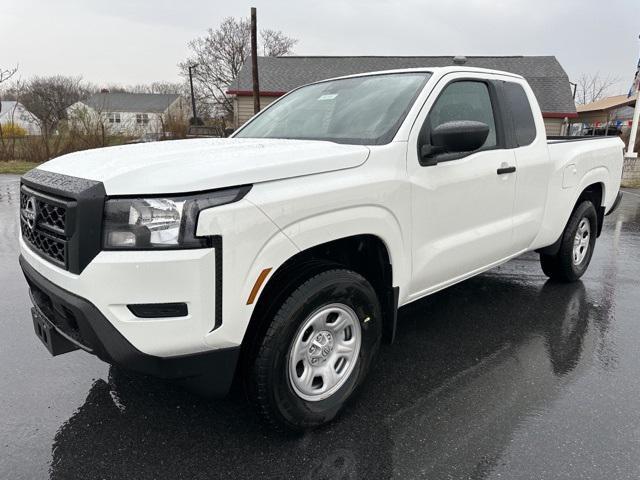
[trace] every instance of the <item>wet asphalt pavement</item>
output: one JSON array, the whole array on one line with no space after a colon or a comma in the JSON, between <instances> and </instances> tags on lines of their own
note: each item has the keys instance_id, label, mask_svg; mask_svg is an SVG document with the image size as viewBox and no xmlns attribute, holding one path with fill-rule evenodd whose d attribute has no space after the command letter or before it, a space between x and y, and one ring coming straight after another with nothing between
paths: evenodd
<instances>
[{"instance_id":1,"label":"wet asphalt pavement","mask_svg":"<svg viewBox=\"0 0 640 480\"><path fill-rule=\"evenodd\" d=\"M640 190L629 191L618 211L607 219L591 265L582 282L568 285L546 282L535 254L528 254L501 267L401 309L397 343L384 347L360 396L335 423L299 438L281 437L263 428L239 395L219 401L206 401L169 384L113 368L80 351L52 358L33 333L26 285L17 265L18 177L0 176L0 479L286 478L321 479L396 478L542 479L575 478L619 479L640 477Z\"/></svg>"}]
</instances>

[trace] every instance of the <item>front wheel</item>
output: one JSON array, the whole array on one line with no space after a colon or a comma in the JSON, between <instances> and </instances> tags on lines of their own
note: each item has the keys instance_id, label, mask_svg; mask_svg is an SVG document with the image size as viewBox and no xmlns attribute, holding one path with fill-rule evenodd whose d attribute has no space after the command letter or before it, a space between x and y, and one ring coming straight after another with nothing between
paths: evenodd
<instances>
[{"instance_id":1,"label":"front wheel","mask_svg":"<svg viewBox=\"0 0 640 480\"><path fill-rule=\"evenodd\" d=\"M540 260L543 271L547 276L553 279L568 282L576 281L584 274L591 260L596 241L597 229L597 215L593 202L583 200L573 212L564 230L559 251L556 255L540 254Z\"/></svg>"},{"instance_id":2,"label":"front wheel","mask_svg":"<svg viewBox=\"0 0 640 480\"><path fill-rule=\"evenodd\" d=\"M299 286L285 299L275 315L266 334L255 352L255 360L247 379L247 389L250 399L265 420L280 430L303 430L321 425L335 417L365 378L371 361L380 344L382 321L380 305L374 289L365 278L354 272L342 269L332 269L311 277Z\"/></svg>"}]
</instances>

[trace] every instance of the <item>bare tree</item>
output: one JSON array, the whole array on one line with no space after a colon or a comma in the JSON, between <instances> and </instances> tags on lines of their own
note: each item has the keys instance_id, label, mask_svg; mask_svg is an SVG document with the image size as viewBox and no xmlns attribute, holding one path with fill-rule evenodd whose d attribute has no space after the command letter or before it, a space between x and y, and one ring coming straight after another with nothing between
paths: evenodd
<instances>
[{"instance_id":1,"label":"bare tree","mask_svg":"<svg viewBox=\"0 0 640 480\"><path fill-rule=\"evenodd\" d=\"M0 67L0 83L2 83L8 80L16 73L18 69L17 66L9 69Z\"/></svg>"},{"instance_id":2,"label":"bare tree","mask_svg":"<svg viewBox=\"0 0 640 480\"><path fill-rule=\"evenodd\" d=\"M13 68L8 68L8 69L0 67L0 84L7 81L8 80L16 73L18 69L17 66ZM0 105L0 112L1 110L1 103Z\"/></svg>"},{"instance_id":3,"label":"bare tree","mask_svg":"<svg viewBox=\"0 0 640 480\"><path fill-rule=\"evenodd\" d=\"M595 102L611 94L611 89L620 82L620 78L609 75L602 77L598 71L594 74L582 74L577 81L575 102L580 105Z\"/></svg>"},{"instance_id":4,"label":"bare tree","mask_svg":"<svg viewBox=\"0 0 640 480\"><path fill-rule=\"evenodd\" d=\"M263 29L260 33L262 44L262 52L263 56L283 56L291 54L295 46L298 42L298 40L287 36L281 31L277 31L270 29Z\"/></svg>"},{"instance_id":5,"label":"bare tree","mask_svg":"<svg viewBox=\"0 0 640 480\"><path fill-rule=\"evenodd\" d=\"M81 77L70 77L58 75L46 77L34 77L25 84L24 92L21 96L21 101L25 107L40 119L45 130L50 131L56 127L60 121L67 118L66 110L69 106L86 97L90 92L82 82Z\"/></svg>"},{"instance_id":6,"label":"bare tree","mask_svg":"<svg viewBox=\"0 0 640 480\"><path fill-rule=\"evenodd\" d=\"M10 147L7 140L5 137L7 133L3 131L2 123L0 125L0 159L9 159L14 157L15 147L15 137L10 138ZM17 66L13 68L8 69L0 67L0 84L7 81L17 72ZM15 110L11 113L11 118L9 123L13 125L13 117ZM2 110L2 106L0 101L0 113ZM0 95L0 100L2 99Z\"/></svg>"},{"instance_id":7,"label":"bare tree","mask_svg":"<svg viewBox=\"0 0 640 480\"><path fill-rule=\"evenodd\" d=\"M158 81L147 84L139 84L123 87L121 87L122 91L129 93L138 93L161 94L171 94L188 95L188 85L184 82L176 82Z\"/></svg>"},{"instance_id":8,"label":"bare tree","mask_svg":"<svg viewBox=\"0 0 640 480\"><path fill-rule=\"evenodd\" d=\"M120 84L109 84L99 88L96 87L92 88L92 92L95 93L107 92L112 93L142 93L140 92L130 92L127 87Z\"/></svg>"},{"instance_id":9,"label":"bare tree","mask_svg":"<svg viewBox=\"0 0 640 480\"><path fill-rule=\"evenodd\" d=\"M197 64L194 74L194 90L198 104L199 112L210 115L219 109L224 113L232 113L232 104L230 98L226 95L226 91L238 75L250 53L250 22L245 18L237 19L230 17L224 19L217 29L209 29L206 36L197 38L188 44L192 54L186 61L179 64L182 75L187 79L189 66ZM262 53L267 56L284 55L291 54L297 40L287 36L282 31L268 30L261 30Z\"/></svg>"},{"instance_id":10,"label":"bare tree","mask_svg":"<svg viewBox=\"0 0 640 480\"><path fill-rule=\"evenodd\" d=\"M89 93L79 77L67 77L58 75L47 77L36 77L26 82L20 100L26 108L40 120L40 127L46 149L47 158L50 156L49 145L47 140L57 127L59 123L67 118L67 108L81 99L86 97Z\"/></svg>"}]
</instances>

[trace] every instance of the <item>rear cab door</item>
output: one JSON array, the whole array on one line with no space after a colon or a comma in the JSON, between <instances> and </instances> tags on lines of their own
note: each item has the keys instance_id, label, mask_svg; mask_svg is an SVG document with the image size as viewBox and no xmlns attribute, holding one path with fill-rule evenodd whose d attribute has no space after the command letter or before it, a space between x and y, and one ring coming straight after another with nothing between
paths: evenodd
<instances>
[{"instance_id":1,"label":"rear cab door","mask_svg":"<svg viewBox=\"0 0 640 480\"><path fill-rule=\"evenodd\" d=\"M517 175L515 154L512 145L512 133L500 101L502 76L475 72L457 72L444 75L436 85L423 106L409 135L407 150L407 169L411 190L413 271L409 299L414 299L444 287L511 256L517 251L513 241L513 217ZM489 136L481 149L430 165L425 164L419 153L420 146L431 129L442 123L457 120L474 120L486 123L490 128Z\"/></svg>"},{"instance_id":2,"label":"rear cab door","mask_svg":"<svg viewBox=\"0 0 640 480\"><path fill-rule=\"evenodd\" d=\"M499 83L505 114L511 127L511 138L507 141L514 150L517 166L516 191L513 220L513 236L514 248L518 251L528 249L540 231L547 198L549 181L553 173L554 164L550 160L543 117L533 91L524 79L508 77Z\"/></svg>"}]
</instances>

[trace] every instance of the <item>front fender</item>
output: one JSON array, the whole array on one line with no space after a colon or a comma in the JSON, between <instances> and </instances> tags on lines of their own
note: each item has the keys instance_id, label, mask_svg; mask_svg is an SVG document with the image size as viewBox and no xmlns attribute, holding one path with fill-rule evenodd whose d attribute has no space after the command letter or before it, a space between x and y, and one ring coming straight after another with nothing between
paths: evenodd
<instances>
[{"instance_id":1,"label":"front fender","mask_svg":"<svg viewBox=\"0 0 640 480\"><path fill-rule=\"evenodd\" d=\"M204 210L199 215L197 232L198 236L219 235L222 239L222 279L215 279L222 282L222 323L220 327L208 333L205 337L205 342L212 347L228 347L240 345L250 320L255 304L247 301L261 272L270 268L269 275L264 277L262 287L266 284L267 279L279 266L298 252L297 248L263 212L250 202L244 199L234 203Z\"/></svg>"},{"instance_id":2,"label":"front fender","mask_svg":"<svg viewBox=\"0 0 640 480\"><path fill-rule=\"evenodd\" d=\"M379 238L387 248L393 273L393 286L404 286L409 282L410 271L406 259L410 258L410 253L407 248L398 219L385 207L370 205L362 205L317 214L281 227L284 234L302 251L318 245L343 238L359 235L373 235ZM401 293L406 293L406 289L401 288Z\"/></svg>"}]
</instances>

